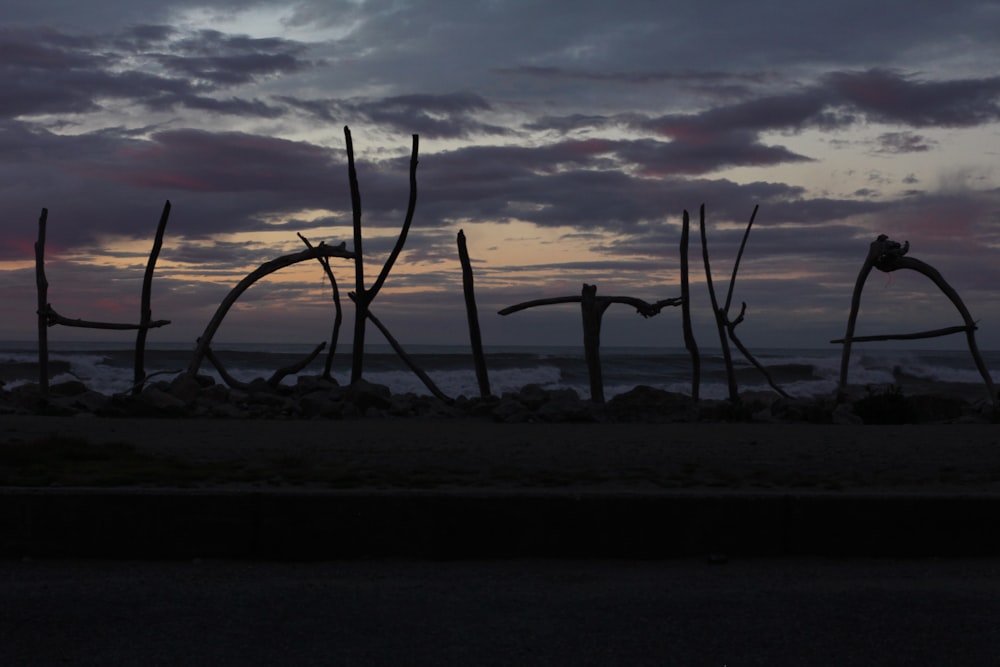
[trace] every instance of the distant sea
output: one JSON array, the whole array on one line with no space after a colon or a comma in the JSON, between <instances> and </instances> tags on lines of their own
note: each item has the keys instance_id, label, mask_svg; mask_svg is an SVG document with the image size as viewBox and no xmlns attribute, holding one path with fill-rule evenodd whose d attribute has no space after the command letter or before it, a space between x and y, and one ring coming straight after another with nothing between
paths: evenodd
<instances>
[{"instance_id":1,"label":"distant sea","mask_svg":"<svg viewBox=\"0 0 1000 667\"><path fill-rule=\"evenodd\" d=\"M895 350L883 344L856 344L853 348L848 382L854 387L898 385L908 394L942 392L974 400L985 397L984 385L967 350ZM516 390L532 382L549 389L570 388L589 398L589 383L582 346L522 347L486 347L486 360L493 395ZM642 384L688 395L691 391L691 360L685 348L607 347L601 349L605 394L609 398ZM50 364L55 374L51 382L79 380L91 389L108 395L127 391L132 386L133 350L129 343L86 343L51 343ZM841 346L833 345L825 349L750 349L786 392L797 397L828 396L835 391L839 375ZM466 346L407 345L407 352L446 395L478 396L479 392L470 349ZM230 374L242 381L271 376L275 370L296 363L313 350L311 345L271 344L221 344L214 350ZM387 345L374 344L366 348L364 379L389 386L394 393L430 393ZM37 380L37 345L33 342L0 342L0 380L6 389ZM150 344L145 357L146 373L166 372L152 379L169 379L187 366L193 352L192 344ZM702 349L701 397L726 398L728 391L720 352ZM733 349L740 392L769 390L766 379ZM333 375L342 385L349 382L351 358L349 346L341 346L334 357ZM1000 350L982 353L995 382L1000 386ZM300 374L321 375L326 355L325 350ZM200 371L221 380L207 360ZM285 378L284 383L294 384L295 375Z\"/></svg>"}]
</instances>

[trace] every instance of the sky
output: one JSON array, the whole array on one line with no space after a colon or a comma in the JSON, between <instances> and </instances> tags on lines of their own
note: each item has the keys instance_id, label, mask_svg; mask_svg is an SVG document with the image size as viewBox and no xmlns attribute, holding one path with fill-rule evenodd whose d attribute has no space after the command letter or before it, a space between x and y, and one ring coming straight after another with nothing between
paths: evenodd
<instances>
[{"instance_id":1,"label":"sky","mask_svg":"<svg viewBox=\"0 0 1000 667\"><path fill-rule=\"evenodd\" d=\"M755 2L736 1L307 0L300 2L162 0L8 0L0 19L0 340L32 340L37 334L34 250L41 208L48 208L46 267L51 305L64 317L136 323L144 270L163 202L173 205L152 288L152 318L172 321L148 340L194 343L232 287L263 262L304 248L301 239L354 248L344 126L351 128L362 201L366 286L370 288L398 236L407 206L412 135L419 135L418 199L406 245L371 309L402 344L467 344L468 334L456 235L464 229L475 275L476 296L485 345L581 343L579 307L548 306L501 317L495 311L531 299L579 295L583 283L596 284L600 295L658 300L680 296L680 220L690 211L692 303L699 345L717 345L697 228L699 206L705 205L713 282L723 302L739 244L754 207L759 207L738 273L730 319L748 304L737 333L751 347L827 347L845 331L852 290L870 243L880 234L910 243L910 255L935 266L962 297L979 326L980 347L1000 348L1000 3L993 1ZM331 286L318 263L307 261L260 281L237 301L215 341L320 342L329 338L334 312ZM928 279L912 271L872 274L865 287L857 335L913 332L962 324L960 315ZM627 306L613 305L604 317L603 344L683 346L680 309L671 307L647 321ZM353 262L333 261L346 315L340 343L349 343L353 308L346 293L356 289ZM129 335L60 327L49 330L50 340L106 339ZM965 337L954 336L921 344L961 348Z\"/></svg>"}]
</instances>

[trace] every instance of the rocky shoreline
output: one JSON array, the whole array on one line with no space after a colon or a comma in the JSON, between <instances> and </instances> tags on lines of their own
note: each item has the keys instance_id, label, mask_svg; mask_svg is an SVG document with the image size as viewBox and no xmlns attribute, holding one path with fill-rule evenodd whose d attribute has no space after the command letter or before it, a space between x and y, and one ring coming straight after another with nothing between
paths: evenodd
<instances>
[{"instance_id":1,"label":"rocky shoreline","mask_svg":"<svg viewBox=\"0 0 1000 667\"><path fill-rule=\"evenodd\" d=\"M757 422L839 424L986 423L1000 421L996 407L986 400L972 401L957 396L937 395L906 395L896 386L867 387L845 400L837 401L835 397L785 398L769 393L745 393L737 405L727 400L692 400L690 396L641 385L602 404L587 400L571 389L548 390L538 385L525 385L520 391L485 397L459 397L450 403L431 396L391 392L389 387L362 380L348 387L318 376L300 376L294 385L274 385L260 378L241 388L232 388L205 375L181 374L171 380L149 382L139 394L102 395L76 380L51 385L44 401L37 384L27 384L8 390L0 386L0 414L47 414L67 416L90 415L105 417L167 417L249 419L457 418L471 418L505 423L688 422Z\"/></svg>"}]
</instances>

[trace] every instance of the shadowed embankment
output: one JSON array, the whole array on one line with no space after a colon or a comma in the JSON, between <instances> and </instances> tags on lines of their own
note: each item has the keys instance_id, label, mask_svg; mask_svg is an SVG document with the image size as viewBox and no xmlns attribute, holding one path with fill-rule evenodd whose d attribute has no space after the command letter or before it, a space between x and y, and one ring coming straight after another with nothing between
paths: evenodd
<instances>
[{"instance_id":1,"label":"shadowed embankment","mask_svg":"<svg viewBox=\"0 0 1000 667\"><path fill-rule=\"evenodd\" d=\"M1000 434L992 424L857 426L801 424L499 424L473 420L369 420L320 421L68 418L6 415L0 419L0 551L3 555L316 558L391 556L446 557L550 556L669 556L703 554L979 555L1000 553L1000 538L991 528L1000 509Z\"/></svg>"}]
</instances>

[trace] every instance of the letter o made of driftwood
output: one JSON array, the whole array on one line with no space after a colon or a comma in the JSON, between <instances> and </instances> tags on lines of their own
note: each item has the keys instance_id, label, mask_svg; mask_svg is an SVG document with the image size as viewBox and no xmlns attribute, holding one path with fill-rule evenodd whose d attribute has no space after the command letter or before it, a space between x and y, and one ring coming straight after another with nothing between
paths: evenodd
<instances>
[{"instance_id":1,"label":"letter o made of driftwood","mask_svg":"<svg viewBox=\"0 0 1000 667\"><path fill-rule=\"evenodd\" d=\"M296 253L282 256L264 263L241 280L229 293L221 303L199 339L194 355L187 370L192 375L197 373L215 334L229 310L244 292L257 281L271 274L295 264L323 257L337 257L354 260L355 254L339 246L320 245Z\"/></svg>"}]
</instances>

